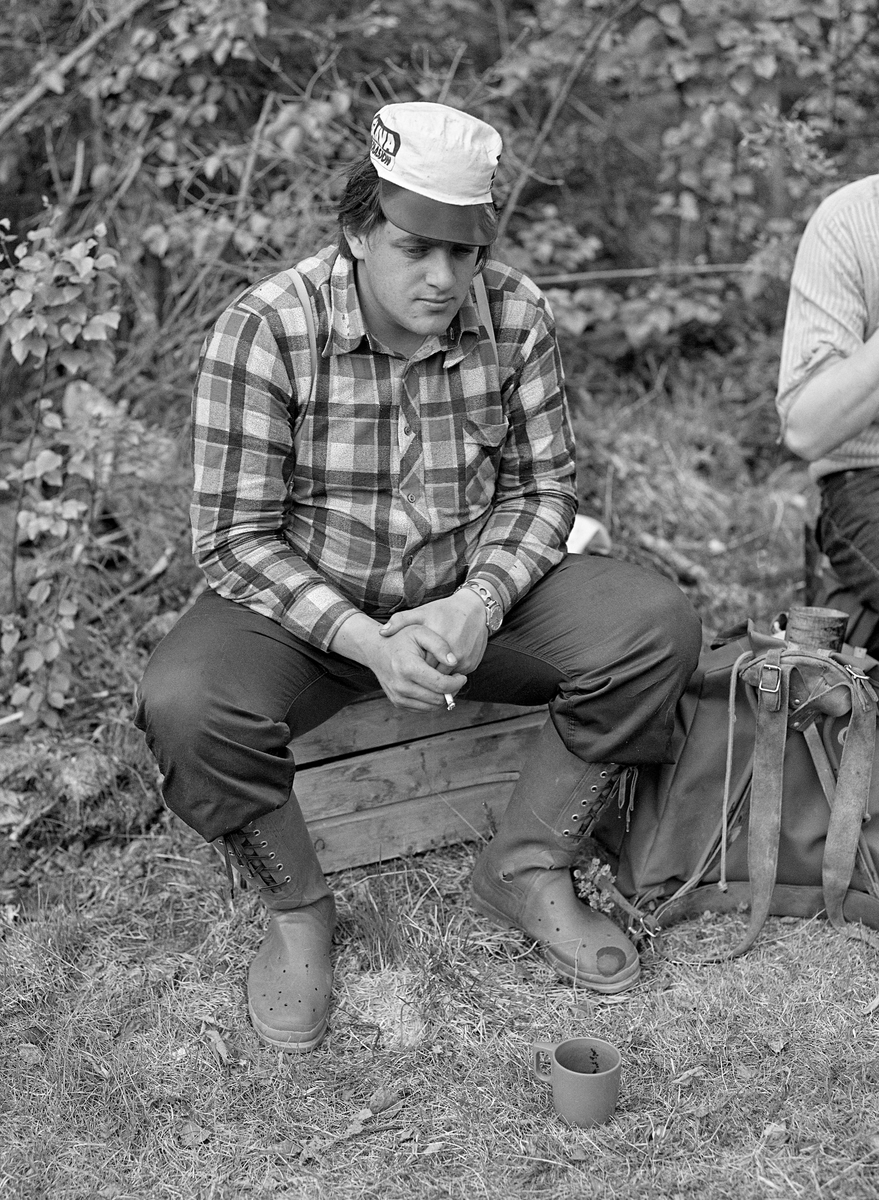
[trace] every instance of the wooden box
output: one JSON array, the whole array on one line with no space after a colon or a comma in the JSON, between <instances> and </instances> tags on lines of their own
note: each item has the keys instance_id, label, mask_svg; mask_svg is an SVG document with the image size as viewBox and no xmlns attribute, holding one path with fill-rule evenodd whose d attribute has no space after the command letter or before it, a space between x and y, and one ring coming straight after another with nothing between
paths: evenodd
<instances>
[{"instance_id":1,"label":"wooden box","mask_svg":"<svg viewBox=\"0 0 879 1200\"><path fill-rule=\"evenodd\" d=\"M485 836L502 815L530 744L548 714L545 706L530 708L460 700L452 712L441 709L430 715L396 709L382 694L354 703L316 729L292 741L298 765L295 788L324 870L330 872Z\"/></svg>"}]
</instances>

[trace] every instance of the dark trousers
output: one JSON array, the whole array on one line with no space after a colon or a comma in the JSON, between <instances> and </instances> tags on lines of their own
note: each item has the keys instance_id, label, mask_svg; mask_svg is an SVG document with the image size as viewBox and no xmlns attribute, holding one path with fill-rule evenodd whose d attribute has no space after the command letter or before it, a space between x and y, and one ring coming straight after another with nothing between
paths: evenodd
<instances>
[{"instance_id":1,"label":"dark trousers","mask_svg":"<svg viewBox=\"0 0 879 1200\"><path fill-rule=\"evenodd\" d=\"M290 739L318 725L356 698L379 687L373 672L345 658L312 648L273 620L206 591L157 648L142 680L136 724L144 731L164 777L163 792L168 807L210 841L287 802L296 774ZM512 609L462 694L472 699L525 705L548 704L550 715L567 748L584 761L629 764L667 761L677 700L695 667L701 644L700 621L685 595L668 579L625 562L591 555L572 555L552 571Z\"/></svg>"},{"instance_id":2,"label":"dark trousers","mask_svg":"<svg viewBox=\"0 0 879 1200\"><path fill-rule=\"evenodd\" d=\"M875 612L879 612L879 468L870 467L837 472L820 480L821 508L816 534L820 548L829 559L840 582Z\"/></svg>"}]
</instances>

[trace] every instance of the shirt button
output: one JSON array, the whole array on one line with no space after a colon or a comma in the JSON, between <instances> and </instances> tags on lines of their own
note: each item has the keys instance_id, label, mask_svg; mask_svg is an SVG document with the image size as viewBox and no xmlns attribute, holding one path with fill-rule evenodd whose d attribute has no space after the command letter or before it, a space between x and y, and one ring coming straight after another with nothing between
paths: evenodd
<instances>
[{"instance_id":1,"label":"shirt button","mask_svg":"<svg viewBox=\"0 0 879 1200\"><path fill-rule=\"evenodd\" d=\"M410 492L407 496L407 500L411 503L414 503L415 499L415 494Z\"/></svg>"},{"instance_id":2,"label":"shirt button","mask_svg":"<svg viewBox=\"0 0 879 1200\"><path fill-rule=\"evenodd\" d=\"M404 434L408 436L411 432L411 430L410 426L406 425L405 427L404 425Z\"/></svg>"}]
</instances>

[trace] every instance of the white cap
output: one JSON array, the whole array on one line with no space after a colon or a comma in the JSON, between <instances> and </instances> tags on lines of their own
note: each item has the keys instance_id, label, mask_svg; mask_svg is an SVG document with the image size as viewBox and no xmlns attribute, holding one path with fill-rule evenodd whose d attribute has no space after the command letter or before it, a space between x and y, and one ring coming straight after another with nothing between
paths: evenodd
<instances>
[{"instance_id":1,"label":"white cap","mask_svg":"<svg viewBox=\"0 0 879 1200\"><path fill-rule=\"evenodd\" d=\"M492 201L492 185L502 149L501 135L490 125L462 111L441 104L422 102L388 104L377 112L372 122L370 158L381 180L381 203L385 218L406 231L436 239L474 245L489 245L496 236L497 220Z\"/></svg>"}]
</instances>

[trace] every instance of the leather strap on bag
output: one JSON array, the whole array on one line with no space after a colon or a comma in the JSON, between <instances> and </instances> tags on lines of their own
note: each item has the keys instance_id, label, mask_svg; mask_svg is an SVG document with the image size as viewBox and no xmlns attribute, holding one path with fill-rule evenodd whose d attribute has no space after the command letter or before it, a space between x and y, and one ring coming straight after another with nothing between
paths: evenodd
<instances>
[{"instance_id":1,"label":"leather strap on bag","mask_svg":"<svg viewBox=\"0 0 879 1200\"><path fill-rule=\"evenodd\" d=\"M731 953L732 957L745 953L755 941L767 917L776 877L783 789L783 761L786 742L790 676L788 665L782 666L782 649L766 651L759 668L759 674L756 686L758 701L748 843L748 867L751 884L751 913L748 928L741 942Z\"/></svg>"},{"instance_id":2,"label":"leather strap on bag","mask_svg":"<svg viewBox=\"0 0 879 1200\"><path fill-rule=\"evenodd\" d=\"M748 628L752 649L737 658L731 679L728 764L731 754L737 679L741 679L757 696L753 769L745 772L750 786L748 841L748 883L727 883L725 876L730 781L728 769L720 834L721 882L698 886L706 864L717 852L702 855L701 868L655 911L655 919L661 927L704 911L731 912L750 907L749 925L739 943L720 958L738 957L753 946L769 914L813 916L825 910L834 929L879 946L879 942L863 925L879 930L879 878L861 827L868 814L877 714L877 697L868 677L850 655L826 650L809 650ZM789 728L803 733L831 812L822 861L821 888L776 884L781 825L785 750ZM836 775L815 726L816 719L839 717L850 715ZM857 857L871 895L849 887Z\"/></svg>"},{"instance_id":3,"label":"leather strap on bag","mask_svg":"<svg viewBox=\"0 0 879 1200\"><path fill-rule=\"evenodd\" d=\"M834 652L793 647L773 639L774 643L741 665L740 677L756 689L758 699L753 780L750 803L748 862L751 893L751 911L747 931L728 957L740 956L753 945L770 912L777 889L776 879L781 820L784 756L788 727L804 731L821 714L836 716L851 713L834 791L822 865L822 893L828 918L835 929L848 933L844 910L869 798L875 740L877 697L866 675Z\"/></svg>"}]
</instances>

